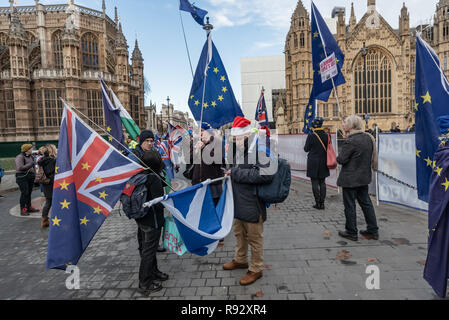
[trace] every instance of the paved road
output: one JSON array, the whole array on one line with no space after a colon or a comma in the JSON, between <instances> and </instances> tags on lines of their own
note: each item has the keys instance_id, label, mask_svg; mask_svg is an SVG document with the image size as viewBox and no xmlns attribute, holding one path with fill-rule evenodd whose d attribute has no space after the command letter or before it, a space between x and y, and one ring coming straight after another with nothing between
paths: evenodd
<instances>
[{"instance_id":1,"label":"paved road","mask_svg":"<svg viewBox=\"0 0 449 320\"><path fill-rule=\"evenodd\" d=\"M380 239L376 241L361 239L356 243L338 237L337 230L344 230L344 221L342 199L335 191L330 189L325 211L314 211L310 184L294 180L290 195L285 203L269 209L264 235L265 241L265 270L262 278L252 285L244 287L237 283L246 270L223 271L222 264L231 260L234 254L235 240L232 233L225 239L224 244L208 257L198 257L188 253L181 257L166 253L158 253L159 268L170 275L170 279L164 283L164 289L147 298L137 293L139 260L137 248L136 224L115 209L100 229L81 259L79 265L81 283L79 290L67 290L65 281L69 275L57 270L46 270L45 265L48 231L40 229L40 219L18 217L11 214L10 210L18 204L19 192L8 193L5 198L0 199L0 209L2 220L0 227L0 299L150 299L154 300L211 299L229 300L252 299L257 300L272 299L285 300L342 299L360 300L385 299L439 299L422 277L426 252L426 231L427 219L425 214L401 207L383 204L376 208L380 229ZM367 290L365 283L367 278L366 267L374 264L380 269L380 290ZM358 218L360 230L366 226L360 212ZM38 198L41 194L35 190L33 197Z\"/></svg>"}]
</instances>

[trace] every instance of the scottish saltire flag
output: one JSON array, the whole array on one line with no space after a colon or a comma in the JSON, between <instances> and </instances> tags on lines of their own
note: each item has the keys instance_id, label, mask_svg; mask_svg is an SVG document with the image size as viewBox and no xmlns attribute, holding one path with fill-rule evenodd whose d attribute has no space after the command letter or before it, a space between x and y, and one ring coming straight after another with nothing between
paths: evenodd
<instances>
[{"instance_id":1,"label":"scottish saltire flag","mask_svg":"<svg viewBox=\"0 0 449 320\"><path fill-rule=\"evenodd\" d=\"M269 123L267 110L264 97L264 90L261 91L261 95L260 97L257 105L255 119L258 123L260 127L263 126L269 126Z\"/></svg>"},{"instance_id":2,"label":"scottish saltire flag","mask_svg":"<svg viewBox=\"0 0 449 320\"><path fill-rule=\"evenodd\" d=\"M125 150L124 146L124 137L122 129L122 124L120 116L120 110L116 108L112 103L108 94L108 89L104 81L100 78L101 91L104 110L104 114L106 123L106 130L110 135L108 138L109 142L118 150L121 151Z\"/></svg>"},{"instance_id":3,"label":"scottish saltire flag","mask_svg":"<svg viewBox=\"0 0 449 320\"><path fill-rule=\"evenodd\" d=\"M424 273L424 278L432 287L439 297L445 298L447 294L447 283L449 276L449 182L449 144L447 138L444 143L448 145L443 146L438 149L434 156L435 165L436 169L432 172L430 183L428 220L428 253Z\"/></svg>"},{"instance_id":4,"label":"scottish saltire flag","mask_svg":"<svg viewBox=\"0 0 449 320\"><path fill-rule=\"evenodd\" d=\"M201 121L201 113L203 109L202 122L206 122L214 128L217 129L224 125L234 121L236 116L243 116L242 111L236 100L227 74L221 59L209 33L208 39L205 44L197 67L190 94L188 103L191 111L196 121Z\"/></svg>"},{"instance_id":5,"label":"scottish saltire flag","mask_svg":"<svg viewBox=\"0 0 449 320\"><path fill-rule=\"evenodd\" d=\"M418 198L429 203L429 193L430 179L432 172L440 169L436 166L434 155L441 141L439 138L441 134L437 121L438 117L449 115L449 83L441 67L440 63L436 54L430 46L417 35L416 48L416 66L415 89L415 117L416 131L415 135L416 143L416 166L417 178Z\"/></svg>"},{"instance_id":6,"label":"scottish saltire flag","mask_svg":"<svg viewBox=\"0 0 449 320\"><path fill-rule=\"evenodd\" d=\"M208 180L202 183L165 196L161 198L155 199L147 204L151 206L157 203L161 203L169 210L173 217L182 239L188 251L199 256L204 256L213 252L216 248L220 240L227 236L231 230L234 217L234 206L231 181L228 177L225 181L223 193L216 208L214 205L209 185L212 180Z\"/></svg>"},{"instance_id":7,"label":"scottish saltire flag","mask_svg":"<svg viewBox=\"0 0 449 320\"><path fill-rule=\"evenodd\" d=\"M69 107L65 105L60 131L58 153L52 203L52 212L49 233L46 268L53 268L64 269L69 265L76 265L84 251L117 202L129 178L143 170L141 166L124 156L81 120Z\"/></svg>"},{"instance_id":8,"label":"scottish saltire flag","mask_svg":"<svg viewBox=\"0 0 449 320\"><path fill-rule=\"evenodd\" d=\"M315 113L316 103L311 103L317 100L319 100L327 102L331 93L334 88L345 83L346 82L341 69L342 69L344 62L344 56L335 39L314 3L312 2L311 16L312 18L311 24L312 42L313 77L313 85L308 106L306 107L305 116L305 125L303 132L308 133L310 130L310 124L315 117ZM337 67L337 74L327 80L323 81L321 73L321 62L332 55L335 56ZM312 108L312 118L308 117L310 105ZM307 124L306 120L309 120Z\"/></svg>"},{"instance_id":9,"label":"scottish saltire flag","mask_svg":"<svg viewBox=\"0 0 449 320\"><path fill-rule=\"evenodd\" d=\"M203 26L205 25L204 20L204 19L208 12L204 10L192 5L188 0L180 0L180 5L179 9L183 11L189 12L197 23Z\"/></svg>"}]
</instances>

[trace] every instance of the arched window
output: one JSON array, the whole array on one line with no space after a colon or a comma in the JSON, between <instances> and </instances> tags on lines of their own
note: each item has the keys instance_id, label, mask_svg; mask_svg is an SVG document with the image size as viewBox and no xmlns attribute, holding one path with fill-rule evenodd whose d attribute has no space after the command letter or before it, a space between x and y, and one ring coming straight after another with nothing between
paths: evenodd
<instances>
[{"instance_id":1,"label":"arched window","mask_svg":"<svg viewBox=\"0 0 449 320\"><path fill-rule=\"evenodd\" d=\"M63 57L62 38L61 31L57 30L59 31L54 32L52 38L53 49L54 57L54 65L55 69L63 69Z\"/></svg>"},{"instance_id":2,"label":"arched window","mask_svg":"<svg viewBox=\"0 0 449 320\"><path fill-rule=\"evenodd\" d=\"M355 65L354 73L355 111L358 114L365 114L388 113L392 113L392 64L389 58L379 50L373 49L370 48L366 56L366 72L365 69L365 61L364 56L360 55Z\"/></svg>"},{"instance_id":3,"label":"arched window","mask_svg":"<svg viewBox=\"0 0 449 320\"><path fill-rule=\"evenodd\" d=\"M294 48L298 48L298 38L296 32L294 35Z\"/></svg>"},{"instance_id":4,"label":"arched window","mask_svg":"<svg viewBox=\"0 0 449 320\"><path fill-rule=\"evenodd\" d=\"M303 48L304 48L305 44L305 37L304 32L301 32L300 35L300 47Z\"/></svg>"},{"instance_id":5,"label":"arched window","mask_svg":"<svg viewBox=\"0 0 449 320\"><path fill-rule=\"evenodd\" d=\"M82 38L82 61L84 70L99 70L99 57L98 42L97 37L90 33L86 33Z\"/></svg>"},{"instance_id":6,"label":"arched window","mask_svg":"<svg viewBox=\"0 0 449 320\"><path fill-rule=\"evenodd\" d=\"M0 46L7 46L8 39L8 35L5 33L0 33Z\"/></svg>"}]
</instances>

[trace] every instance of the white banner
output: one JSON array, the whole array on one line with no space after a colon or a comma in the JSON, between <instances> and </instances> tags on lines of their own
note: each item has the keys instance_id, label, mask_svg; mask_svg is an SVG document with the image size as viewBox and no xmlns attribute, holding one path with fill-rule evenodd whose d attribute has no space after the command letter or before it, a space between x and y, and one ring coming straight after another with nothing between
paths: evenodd
<instances>
[{"instance_id":1,"label":"white banner","mask_svg":"<svg viewBox=\"0 0 449 320\"><path fill-rule=\"evenodd\" d=\"M280 157L288 161L291 167L292 172L292 176L298 178L310 181L310 178L306 177L307 163L307 154L304 150L305 142L306 144L307 134L302 134L298 135L278 135L278 152ZM335 170L330 170L330 176L326 180L326 184L332 187L337 187L336 180L337 182L338 174L337 169ZM338 156L337 144L336 139L336 134L331 134L333 148Z\"/></svg>"},{"instance_id":2,"label":"white banner","mask_svg":"<svg viewBox=\"0 0 449 320\"><path fill-rule=\"evenodd\" d=\"M335 53L332 53L332 55L325 59L320 63L320 71L322 80L322 84L323 83L330 79L334 77L338 74L337 62L336 61Z\"/></svg>"},{"instance_id":3,"label":"white banner","mask_svg":"<svg viewBox=\"0 0 449 320\"><path fill-rule=\"evenodd\" d=\"M394 178L407 184L415 187L417 186L416 177L416 157L415 134L407 134L403 133L391 134L385 134L381 133L379 137L378 145L379 149L378 159L379 159L378 165L379 171L383 172ZM391 179L379 172L378 177L377 189L379 201L398 204L425 211L428 211L428 204L418 199L417 190L408 187Z\"/></svg>"}]
</instances>

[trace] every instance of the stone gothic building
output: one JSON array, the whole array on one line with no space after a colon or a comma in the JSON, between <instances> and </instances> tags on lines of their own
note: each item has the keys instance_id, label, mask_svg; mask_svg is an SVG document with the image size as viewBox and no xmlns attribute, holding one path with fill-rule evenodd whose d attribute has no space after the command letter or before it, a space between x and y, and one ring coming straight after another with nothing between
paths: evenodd
<instances>
[{"instance_id":1,"label":"stone gothic building","mask_svg":"<svg viewBox=\"0 0 449 320\"><path fill-rule=\"evenodd\" d=\"M58 139L60 122L63 108L60 97L86 115L100 126L104 127L103 106L98 76L102 77L113 90L136 122L145 127L143 59L136 40L130 63L127 41L124 36L117 15L117 8L115 8L115 20L110 19L105 13L106 9L104 0L101 12L74 4L72 0L66 5L42 5L37 0L34 6L13 6L14 0L10 0L10 7L0 7L0 143L4 142L45 141L53 141Z\"/></svg>"},{"instance_id":2,"label":"stone gothic building","mask_svg":"<svg viewBox=\"0 0 449 320\"><path fill-rule=\"evenodd\" d=\"M352 5L348 26L345 20L345 8L335 8L334 13L337 17L335 38L345 55L345 62L342 70L347 82L337 88L337 95L333 92L328 102L318 101L318 116L325 118L325 123L333 132L341 123L341 119L354 113L362 117L369 114L369 129L376 122L383 131L389 131L393 123L398 125L402 131L414 123L414 113L415 101L414 94L416 37L416 31L423 31L422 36L435 49L446 72L448 71L447 61L449 53L449 0L440 0L437 6L433 25L419 26L415 29L411 28L409 11L404 3L399 16L399 29L395 31L376 10L376 0L368 0L366 13L358 22ZM313 74L311 40L311 19L301 0L299 0L291 19L291 26L286 39L285 48L286 70L286 104L281 111L277 123L284 123L277 129L281 132L293 134L302 132L304 125L304 111L308 102L313 83ZM323 16L325 13L323 8L319 8Z\"/></svg>"}]
</instances>

